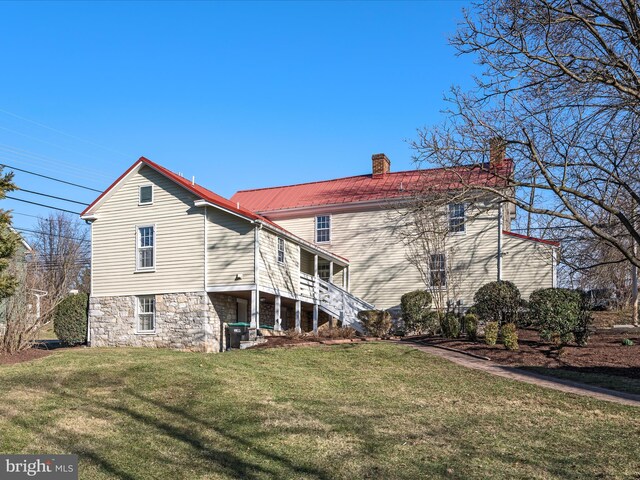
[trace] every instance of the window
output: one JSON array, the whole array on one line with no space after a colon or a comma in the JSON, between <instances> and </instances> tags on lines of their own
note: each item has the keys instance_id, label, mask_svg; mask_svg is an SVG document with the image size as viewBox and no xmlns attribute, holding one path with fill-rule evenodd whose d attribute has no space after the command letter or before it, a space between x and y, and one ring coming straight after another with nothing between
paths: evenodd
<instances>
[{"instance_id":1,"label":"window","mask_svg":"<svg viewBox=\"0 0 640 480\"><path fill-rule=\"evenodd\" d=\"M316 216L316 242L319 243L326 242L330 242L331 238L331 217L327 215L325 216Z\"/></svg>"},{"instance_id":2,"label":"window","mask_svg":"<svg viewBox=\"0 0 640 480\"><path fill-rule=\"evenodd\" d=\"M330 280L330 266L328 262L319 261L318 264L318 276L319 276L321 280L329 282Z\"/></svg>"},{"instance_id":3,"label":"window","mask_svg":"<svg viewBox=\"0 0 640 480\"><path fill-rule=\"evenodd\" d=\"M449 232L465 232L465 204L449 204Z\"/></svg>"},{"instance_id":4,"label":"window","mask_svg":"<svg viewBox=\"0 0 640 480\"><path fill-rule=\"evenodd\" d=\"M430 254L429 270L431 286L440 287L446 286L446 258L444 254Z\"/></svg>"},{"instance_id":5,"label":"window","mask_svg":"<svg viewBox=\"0 0 640 480\"><path fill-rule=\"evenodd\" d=\"M142 296L138 297L137 324L137 331L140 333L150 333L155 332L155 296Z\"/></svg>"},{"instance_id":6,"label":"window","mask_svg":"<svg viewBox=\"0 0 640 480\"><path fill-rule=\"evenodd\" d=\"M278 238L277 259L278 263L284 263L285 261L285 242L283 238Z\"/></svg>"},{"instance_id":7,"label":"window","mask_svg":"<svg viewBox=\"0 0 640 480\"><path fill-rule=\"evenodd\" d=\"M151 185L139 186L139 205L149 204L153 204L153 188Z\"/></svg>"},{"instance_id":8,"label":"window","mask_svg":"<svg viewBox=\"0 0 640 480\"><path fill-rule=\"evenodd\" d=\"M155 226L142 226L137 228L137 270L153 270L155 266Z\"/></svg>"}]
</instances>

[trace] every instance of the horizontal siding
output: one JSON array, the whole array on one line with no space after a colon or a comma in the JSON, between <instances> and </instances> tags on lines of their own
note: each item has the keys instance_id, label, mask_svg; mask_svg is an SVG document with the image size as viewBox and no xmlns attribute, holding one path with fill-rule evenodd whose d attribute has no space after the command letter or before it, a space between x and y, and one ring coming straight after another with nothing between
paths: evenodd
<instances>
[{"instance_id":1,"label":"horizontal siding","mask_svg":"<svg viewBox=\"0 0 640 480\"><path fill-rule=\"evenodd\" d=\"M207 272L207 285L212 286L217 285L250 284L255 283L254 272L254 227L252 223L236 216L212 207L207 207L208 230L207 235L207 259L208 263Z\"/></svg>"},{"instance_id":2,"label":"horizontal siding","mask_svg":"<svg viewBox=\"0 0 640 480\"><path fill-rule=\"evenodd\" d=\"M292 293L299 293L299 288L300 256L299 246L285 239L285 260L284 264L277 262L277 242L278 236L268 230L262 229L260 232L260 254L259 259L260 277L259 281L261 286L266 286L281 291Z\"/></svg>"},{"instance_id":3,"label":"horizontal siding","mask_svg":"<svg viewBox=\"0 0 640 480\"><path fill-rule=\"evenodd\" d=\"M325 248L350 260L351 292L379 308L391 308L399 305L402 294L416 289L425 288L425 284L417 268L407 260L407 248L394 230L403 217L403 211L378 209L374 211L332 214L332 238L330 244L321 244ZM473 295L480 286L497 278L497 208L477 214L467 225L466 234L450 236L446 254L451 267L450 285L456 285L456 298L463 301L466 306L473 304ZM308 241L314 242L315 217L304 218L275 220L283 227ZM516 278L517 282L530 280ZM303 265L307 268L303 256Z\"/></svg>"},{"instance_id":4,"label":"horizontal siding","mask_svg":"<svg viewBox=\"0 0 640 480\"><path fill-rule=\"evenodd\" d=\"M204 290L204 228L203 209L194 207L193 202L197 197L147 166L143 166L112 194L97 211L98 218L92 226L93 253L92 258L93 296L107 296L153 294ZM156 272L136 273L136 225L156 224ZM153 184L154 205L138 206L138 186Z\"/></svg>"},{"instance_id":5,"label":"horizontal siding","mask_svg":"<svg viewBox=\"0 0 640 480\"><path fill-rule=\"evenodd\" d=\"M529 240L516 238L508 235L503 235L503 278L513 282L517 285L524 299L528 299L532 292L541 288L549 288L553 286L553 248L549 245Z\"/></svg>"}]
</instances>

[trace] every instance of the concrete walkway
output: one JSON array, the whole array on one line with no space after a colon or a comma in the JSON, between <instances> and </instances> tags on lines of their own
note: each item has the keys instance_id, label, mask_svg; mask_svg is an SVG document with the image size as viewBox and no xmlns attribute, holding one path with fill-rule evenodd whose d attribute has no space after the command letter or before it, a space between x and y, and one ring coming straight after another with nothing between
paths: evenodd
<instances>
[{"instance_id":1,"label":"concrete walkway","mask_svg":"<svg viewBox=\"0 0 640 480\"><path fill-rule=\"evenodd\" d=\"M486 360L475 358L469 355L422 344L418 342L406 342L396 341L397 344L411 347L429 354L441 357L465 367L483 371L498 376L518 381L536 385L560 391L631 406L640 407L640 395L615 391L608 389L563 379L542 375L512 367L505 366Z\"/></svg>"}]
</instances>

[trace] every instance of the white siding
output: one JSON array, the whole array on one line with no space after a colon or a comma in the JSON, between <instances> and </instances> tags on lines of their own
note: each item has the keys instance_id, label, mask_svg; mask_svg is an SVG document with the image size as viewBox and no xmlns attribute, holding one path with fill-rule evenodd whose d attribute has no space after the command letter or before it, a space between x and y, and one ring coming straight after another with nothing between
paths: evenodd
<instances>
[{"instance_id":1,"label":"white siding","mask_svg":"<svg viewBox=\"0 0 640 480\"><path fill-rule=\"evenodd\" d=\"M503 240L504 251L503 262L503 279L514 282L520 290L522 297L527 300L532 292L541 288L549 288L553 286L553 249L550 245L525 239L504 235Z\"/></svg>"},{"instance_id":2,"label":"white siding","mask_svg":"<svg viewBox=\"0 0 640 480\"><path fill-rule=\"evenodd\" d=\"M147 166L143 166L138 173L133 175L111 195L97 211L98 218L93 225L93 296L116 296L201 291L204 287L204 232L203 209L194 207L195 196ZM136 225L155 225L156 268L154 272L136 273ZM154 184L153 205L138 206L138 186Z\"/></svg>"},{"instance_id":3,"label":"white siding","mask_svg":"<svg viewBox=\"0 0 640 480\"><path fill-rule=\"evenodd\" d=\"M381 208L373 211L332 214L332 236L330 244L320 244L325 248L350 260L351 292L379 308L390 308L399 305L401 296L405 293L425 286L418 270L407 260L407 250L399 236L393 231L402 212ZM472 304L473 295L479 286L497 278L497 209L479 215L468 223L466 234L452 237L449 261L453 262L455 280L459 283L458 297L468 306ZM310 242L314 242L315 216L295 219L275 219L283 227Z\"/></svg>"},{"instance_id":4,"label":"white siding","mask_svg":"<svg viewBox=\"0 0 640 480\"><path fill-rule=\"evenodd\" d=\"M285 261L283 265L277 261L277 248L278 236L268 230L262 229L260 232L260 252L259 256L260 280L260 286L266 286L276 290L292 293L299 293L300 254L297 245L285 239Z\"/></svg>"},{"instance_id":5,"label":"white siding","mask_svg":"<svg viewBox=\"0 0 640 480\"><path fill-rule=\"evenodd\" d=\"M207 207L208 230L207 235L208 261L207 286L242 284L254 284L254 227L251 222L213 207Z\"/></svg>"}]
</instances>

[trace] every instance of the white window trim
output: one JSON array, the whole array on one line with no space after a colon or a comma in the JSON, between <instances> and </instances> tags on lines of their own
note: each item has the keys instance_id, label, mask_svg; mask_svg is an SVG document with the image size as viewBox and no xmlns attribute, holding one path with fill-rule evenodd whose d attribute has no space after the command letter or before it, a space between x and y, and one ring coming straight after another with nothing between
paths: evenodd
<instances>
[{"instance_id":1,"label":"white window trim","mask_svg":"<svg viewBox=\"0 0 640 480\"><path fill-rule=\"evenodd\" d=\"M136 335L156 335L157 303L154 295L141 295L139 296L135 296L135 306L136 310L135 320L136 324L135 327L135 331ZM153 324L153 330L140 330L140 300L143 298L154 298Z\"/></svg>"},{"instance_id":2,"label":"white window trim","mask_svg":"<svg viewBox=\"0 0 640 480\"><path fill-rule=\"evenodd\" d=\"M447 219L447 226L448 234L454 236L466 235L467 231L466 229L467 223L467 212L468 204L461 202L456 202L447 204L447 213L446 211ZM450 231L450 223L451 219L450 212L450 205L463 205L464 210L463 223L463 231Z\"/></svg>"},{"instance_id":3,"label":"white window trim","mask_svg":"<svg viewBox=\"0 0 640 480\"><path fill-rule=\"evenodd\" d=\"M138 205L140 206L144 206L153 205L154 201L154 191L153 184L143 184L145 185L140 185L138 189ZM140 200L141 198L141 189L144 187L151 187L151 201L142 203Z\"/></svg>"},{"instance_id":4,"label":"white window trim","mask_svg":"<svg viewBox=\"0 0 640 480\"><path fill-rule=\"evenodd\" d=\"M317 244L331 244L333 236L333 220L331 214L322 214L314 216L314 242ZM318 217L329 217L329 241L318 241Z\"/></svg>"},{"instance_id":5,"label":"white window trim","mask_svg":"<svg viewBox=\"0 0 640 480\"><path fill-rule=\"evenodd\" d=\"M157 263L156 264L157 244L157 231L156 224L143 224L135 226L135 268L134 273L138 273L155 272ZM153 239L154 243L153 248L153 267L141 268L139 266L139 259L140 231L141 228L146 228L148 227L153 228Z\"/></svg>"},{"instance_id":6,"label":"white window trim","mask_svg":"<svg viewBox=\"0 0 640 480\"><path fill-rule=\"evenodd\" d=\"M281 237L277 237L276 254L276 260L278 264L284 265L286 262L286 241ZM280 251L282 251L283 257L282 262L280 259ZM280 250L280 245L282 241L282 250Z\"/></svg>"},{"instance_id":7,"label":"white window trim","mask_svg":"<svg viewBox=\"0 0 640 480\"><path fill-rule=\"evenodd\" d=\"M448 257L446 253L442 252L438 253L430 254L429 259L428 271L429 275L429 288L437 288L442 289L447 287L449 279L447 268L448 262ZM445 280L444 285L433 285L431 278L432 269L431 268L431 255L443 255L444 259L444 270ZM441 269L437 271L442 271Z\"/></svg>"}]
</instances>

